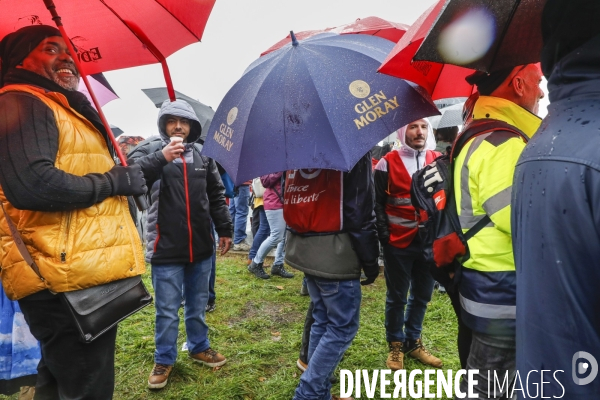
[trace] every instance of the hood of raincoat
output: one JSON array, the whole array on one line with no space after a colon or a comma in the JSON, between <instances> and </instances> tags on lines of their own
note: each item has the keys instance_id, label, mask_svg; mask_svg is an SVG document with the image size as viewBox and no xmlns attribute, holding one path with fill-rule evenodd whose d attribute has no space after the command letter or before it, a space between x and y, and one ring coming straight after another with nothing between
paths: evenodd
<instances>
[{"instance_id":1,"label":"hood of raincoat","mask_svg":"<svg viewBox=\"0 0 600 400\"><path fill-rule=\"evenodd\" d=\"M419 152L406 144L405 138L407 127L411 124L407 124L397 130L397 137L399 142L399 146L397 145L393 147L399 150L400 155L414 156ZM436 150L436 142L433 131L432 126L428 118L423 118L428 123L428 129L425 147L422 152L429 150Z\"/></svg>"},{"instance_id":2,"label":"hood of raincoat","mask_svg":"<svg viewBox=\"0 0 600 400\"><path fill-rule=\"evenodd\" d=\"M170 141L165 129L166 124L166 120L169 115L185 118L191 121L190 133L187 138L186 148L187 146L192 145L200 139L202 130L200 122L191 105L185 101L177 98L175 101L165 100L160 109L157 123L158 125L160 135L162 140L167 143Z\"/></svg>"}]
</instances>

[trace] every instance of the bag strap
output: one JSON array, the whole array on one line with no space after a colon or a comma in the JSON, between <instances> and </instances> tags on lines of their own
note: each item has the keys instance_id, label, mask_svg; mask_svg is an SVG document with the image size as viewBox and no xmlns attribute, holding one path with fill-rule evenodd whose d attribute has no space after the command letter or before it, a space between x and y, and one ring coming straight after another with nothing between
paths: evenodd
<instances>
[{"instance_id":1,"label":"bag strap","mask_svg":"<svg viewBox=\"0 0 600 400\"><path fill-rule=\"evenodd\" d=\"M41 281L45 281L40 272L38 267L35 263L31 256L22 239L20 234L17 229L12 220L8 215L4 207L2 202L0 202L0 206L1 206L11 234L16 245L21 255L26 263L31 267L41 280Z\"/></svg>"},{"instance_id":2,"label":"bag strap","mask_svg":"<svg viewBox=\"0 0 600 400\"><path fill-rule=\"evenodd\" d=\"M463 235L465 242L469 240L474 236L490 222L491 222L491 218L486 214L483 219L479 221Z\"/></svg>"},{"instance_id":3,"label":"bag strap","mask_svg":"<svg viewBox=\"0 0 600 400\"><path fill-rule=\"evenodd\" d=\"M285 177L286 173L284 172L281 177L281 182L280 180L281 188L281 193L278 192L275 185L273 188L273 189L277 195L280 200L282 204L284 204L284 200L285 182Z\"/></svg>"}]
</instances>

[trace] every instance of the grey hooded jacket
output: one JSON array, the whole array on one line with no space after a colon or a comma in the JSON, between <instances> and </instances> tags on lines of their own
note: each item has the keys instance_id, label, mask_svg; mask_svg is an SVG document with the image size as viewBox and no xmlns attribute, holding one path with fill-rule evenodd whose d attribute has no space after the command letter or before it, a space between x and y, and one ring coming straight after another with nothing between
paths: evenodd
<instances>
[{"instance_id":1,"label":"grey hooded jacket","mask_svg":"<svg viewBox=\"0 0 600 400\"><path fill-rule=\"evenodd\" d=\"M148 211L147 226L148 226L146 260L154 264L163 264L199 261L211 256L214 250L214 241L211 225L212 219L219 237L231 237L233 229L230 215L225 201L224 188L216 164L212 159L200 155L201 146L197 142L201 134L200 124L191 106L183 100L177 100L173 102L165 101L160 109L158 121L160 136L145 140L132 150L129 156L131 161L141 165L148 186L151 205ZM170 115L187 118L191 121L191 129L185 145L186 149L180 158L168 164L161 150L170 140L165 131L166 118Z\"/></svg>"}]
</instances>

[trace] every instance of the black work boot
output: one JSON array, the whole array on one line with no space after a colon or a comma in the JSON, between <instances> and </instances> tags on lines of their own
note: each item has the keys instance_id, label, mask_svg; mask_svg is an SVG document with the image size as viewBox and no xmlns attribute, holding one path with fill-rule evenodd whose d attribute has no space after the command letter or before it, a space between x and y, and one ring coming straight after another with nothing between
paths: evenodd
<instances>
[{"instance_id":1,"label":"black work boot","mask_svg":"<svg viewBox=\"0 0 600 400\"><path fill-rule=\"evenodd\" d=\"M263 267L263 263L257 264L253 261L248 266L248 271L253 274L258 278L263 279L269 279L270 277L269 275L265 273Z\"/></svg>"},{"instance_id":2,"label":"black work boot","mask_svg":"<svg viewBox=\"0 0 600 400\"><path fill-rule=\"evenodd\" d=\"M277 275L284 278L293 278L294 276L295 275L291 273L286 271L283 264L273 264L271 268L271 275Z\"/></svg>"}]
</instances>

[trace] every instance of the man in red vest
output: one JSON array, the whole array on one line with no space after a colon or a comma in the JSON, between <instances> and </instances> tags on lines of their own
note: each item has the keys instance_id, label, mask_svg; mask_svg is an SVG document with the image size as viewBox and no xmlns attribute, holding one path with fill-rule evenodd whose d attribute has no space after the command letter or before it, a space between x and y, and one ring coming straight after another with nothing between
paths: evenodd
<instances>
[{"instance_id":1,"label":"man in red vest","mask_svg":"<svg viewBox=\"0 0 600 400\"><path fill-rule=\"evenodd\" d=\"M424 363L438 368L442 366L441 360L430 354L423 346L421 339L422 324L428 303L431 299L434 281L423 258L420 239L418 233L419 216L411 203L410 190L413 174L427 164L431 163L440 153L435 151L435 140L429 120L419 119L398 130L400 146L384 156L377 165L374 173L376 196L375 208L379 238L383 248L387 290L385 316L386 337L390 350L386 363L387 367L393 370L404 369L404 354L414 357ZM409 287L412 291L407 303Z\"/></svg>"}]
</instances>

